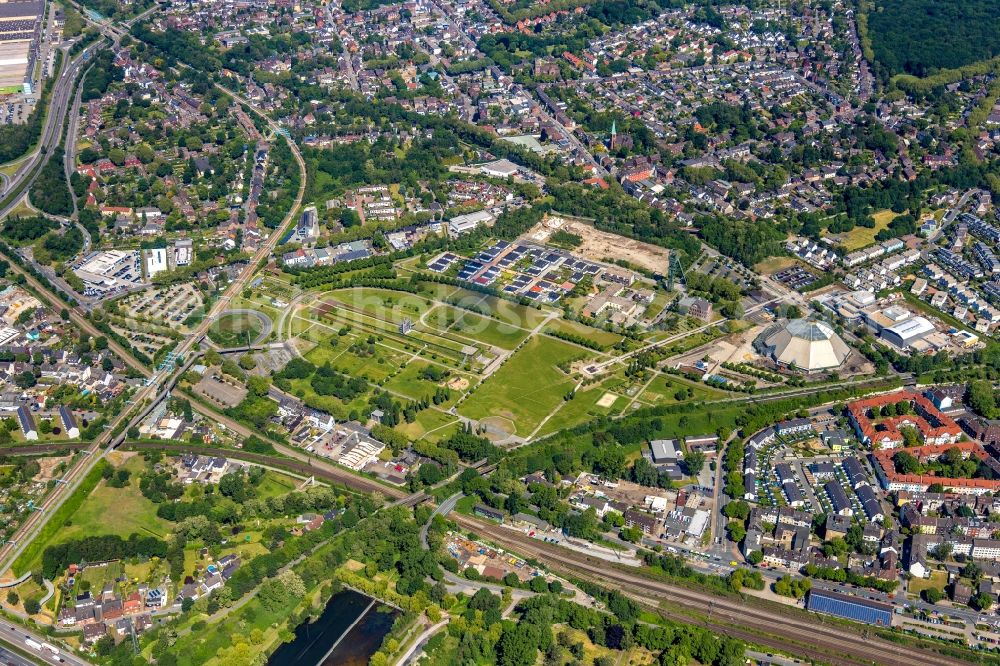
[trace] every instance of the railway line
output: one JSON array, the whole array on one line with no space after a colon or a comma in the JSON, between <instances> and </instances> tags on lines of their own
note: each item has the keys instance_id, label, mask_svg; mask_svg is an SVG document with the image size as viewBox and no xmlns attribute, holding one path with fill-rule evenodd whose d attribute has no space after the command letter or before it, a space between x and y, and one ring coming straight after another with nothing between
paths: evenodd
<instances>
[{"instance_id":1,"label":"railway line","mask_svg":"<svg viewBox=\"0 0 1000 666\"><path fill-rule=\"evenodd\" d=\"M967 662L871 636L866 629L853 630L823 622L821 615L798 616L783 609L767 609L746 601L693 590L619 569L607 562L463 515L453 514L449 517L463 528L485 536L494 542L526 557L537 559L554 571L620 591L647 609L678 621L696 624L725 635L836 666L858 666L874 664L889 666L957 666ZM422 493L407 495L404 491L330 465L321 465L308 459L288 458L242 451L165 442L126 442L120 448L136 451L153 450L176 454L190 453L223 456L284 469L369 493L379 493L398 504L410 506L430 498ZM34 455L87 447L61 443L11 447L4 450L7 455Z\"/></svg>"},{"instance_id":2,"label":"railway line","mask_svg":"<svg viewBox=\"0 0 1000 666\"><path fill-rule=\"evenodd\" d=\"M692 622L692 615L671 608L682 608L703 615L702 625L720 633L840 666L856 666L860 664L877 664L889 666L957 666L967 662L897 644L871 635L825 624L815 616L797 618L784 613L756 607L751 603L692 590L617 569L604 560L599 560L465 516L451 515L451 519L464 528L486 536L496 543L527 557L533 557L554 571L584 579L618 590L649 608L684 622ZM653 599L666 603L653 605Z\"/></svg>"}]
</instances>

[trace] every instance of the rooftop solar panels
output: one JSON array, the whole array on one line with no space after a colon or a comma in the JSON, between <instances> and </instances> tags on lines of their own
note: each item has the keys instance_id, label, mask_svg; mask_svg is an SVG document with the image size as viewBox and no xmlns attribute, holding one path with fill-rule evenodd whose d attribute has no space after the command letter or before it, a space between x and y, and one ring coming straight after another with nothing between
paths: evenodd
<instances>
[{"instance_id":1,"label":"rooftop solar panels","mask_svg":"<svg viewBox=\"0 0 1000 666\"><path fill-rule=\"evenodd\" d=\"M839 593L813 589L809 594L808 609L864 623L881 626L887 626L891 625L892 607L888 604L864 600Z\"/></svg>"}]
</instances>

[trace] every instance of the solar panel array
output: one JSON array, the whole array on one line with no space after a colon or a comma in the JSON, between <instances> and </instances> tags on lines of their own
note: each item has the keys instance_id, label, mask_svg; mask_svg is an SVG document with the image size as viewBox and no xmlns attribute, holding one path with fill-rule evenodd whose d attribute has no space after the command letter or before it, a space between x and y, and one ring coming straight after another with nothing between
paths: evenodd
<instances>
[{"instance_id":1,"label":"solar panel array","mask_svg":"<svg viewBox=\"0 0 1000 666\"><path fill-rule=\"evenodd\" d=\"M813 589L809 594L808 609L872 625L887 626L891 625L892 607L887 604L862 600L834 592L821 591Z\"/></svg>"},{"instance_id":2,"label":"solar panel array","mask_svg":"<svg viewBox=\"0 0 1000 666\"><path fill-rule=\"evenodd\" d=\"M594 277L602 270L599 265L575 257L568 252L503 241L498 241L490 247L481 251L473 259L465 259L447 251L427 266L429 270L440 273L447 271L455 262L461 262L457 278L470 283L482 286L491 286L503 275L503 271L515 271L515 276L501 289L505 293L547 303L555 303L578 282L588 276ZM525 258L531 262L527 267L517 267ZM573 271L568 279L560 275L567 269Z\"/></svg>"}]
</instances>

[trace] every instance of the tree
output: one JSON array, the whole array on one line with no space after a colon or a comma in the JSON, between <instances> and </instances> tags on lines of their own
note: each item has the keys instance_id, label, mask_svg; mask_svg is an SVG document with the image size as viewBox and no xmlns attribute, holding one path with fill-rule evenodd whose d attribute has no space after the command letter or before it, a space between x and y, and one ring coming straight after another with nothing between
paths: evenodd
<instances>
[{"instance_id":1,"label":"tree","mask_svg":"<svg viewBox=\"0 0 1000 666\"><path fill-rule=\"evenodd\" d=\"M946 561L953 551L953 547L951 543L946 542L942 542L936 547L934 552L936 557L942 561Z\"/></svg>"},{"instance_id":2,"label":"tree","mask_svg":"<svg viewBox=\"0 0 1000 666\"><path fill-rule=\"evenodd\" d=\"M593 470L603 478L607 480L618 480L624 475L625 467L625 456L623 450L618 446L612 445L601 448L593 460Z\"/></svg>"},{"instance_id":3,"label":"tree","mask_svg":"<svg viewBox=\"0 0 1000 666\"><path fill-rule=\"evenodd\" d=\"M996 414L997 405L992 383L988 380L977 380L969 383L966 400L970 407L979 414L987 418L994 418Z\"/></svg>"},{"instance_id":4,"label":"tree","mask_svg":"<svg viewBox=\"0 0 1000 666\"><path fill-rule=\"evenodd\" d=\"M499 666L531 666L536 661L538 645L535 628L523 623L518 624L504 623L504 627L496 647Z\"/></svg>"},{"instance_id":5,"label":"tree","mask_svg":"<svg viewBox=\"0 0 1000 666\"><path fill-rule=\"evenodd\" d=\"M25 612L30 615L34 615L40 612L41 607L38 599L32 598L25 600L24 605Z\"/></svg>"},{"instance_id":6,"label":"tree","mask_svg":"<svg viewBox=\"0 0 1000 666\"><path fill-rule=\"evenodd\" d=\"M935 604L943 599L944 595L942 591L936 588L931 587L924 590L923 593L924 598L928 603Z\"/></svg>"},{"instance_id":7,"label":"tree","mask_svg":"<svg viewBox=\"0 0 1000 666\"><path fill-rule=\"evenodd\" d=\"M684 463L688 473L692 476L697 476L703 469L706 459L705 453L701 451L690 451L684 455Z\"/></svg>"},{"instance_id":8,"label":"tree","mask_svg":"<svg viewBox=\"0 0 1000 666\"><path fill-rule=\"evenodd\" d=\"M763 559L763 555L762 551L756 550L750 553L747 557L749 563L755 566L760 564Z\"/></svg>"},{"instance_id":9,"label":"tree","mask_svg":"<svg viewBox=\"0 0 1000 666\"><path fill-rule=\"evenodd\" d=\"M733 521L727 524L727 530L728 530L730 539L734 542L738 542L742 541L746 534L746 530L744 526L741 522Z\"/></svg>"},{"instance_id":10,"label":"tree","mask_svg":"<svg viewBox=\"0 0 1000 666\"><path fill-rule=\"evenodd\" d=\"M750 507L744 500L736 500L726 504L722 512L727 516L725 517L741 520L745 520L749 517Z\"/></svg>"},{"instance_id":11,"label":"tree","mask_svg":"<svg viewBox=\"0 0 1000 666\"><path fill-rule=\"evenodd\" d=\"M897 473L902 474L917 474L922 470L922 465L916 457L905 451L899 451L892 458Z\"/></svg>"},{"instance_id":12,"label":"tree","mask_svg":"<svg viewBox=\"0 0 1000 666\"><path fill-rule=\"evenodd\" d=\"M239 366L245 370L251 370L255 368L257 364L254 358L251 354L247 353L241 356L239 360Z\"/></svg>"},{"instance_id":13,"label":"tree","mask_svg":"<svg viewBox=\"0 0 1000 666\"><path fill-rule=\"evenodd\" d=\"M19 603L19 596L14 590L10 590L7 594L6 598L8 605L15 606Z\"/></svg>"},{"instance_id":14,"label":"tree","mask_svg":"<svg viewBox=\"0 0 1000 666\"><path fill-rule=\"evenodd\" d=\"M993 604L993 599L992 595L986 592L982 592L973 596L970 600L970 606L975 609L981 612L984 612L989 610Z\"/></svg>"}]
</instances>

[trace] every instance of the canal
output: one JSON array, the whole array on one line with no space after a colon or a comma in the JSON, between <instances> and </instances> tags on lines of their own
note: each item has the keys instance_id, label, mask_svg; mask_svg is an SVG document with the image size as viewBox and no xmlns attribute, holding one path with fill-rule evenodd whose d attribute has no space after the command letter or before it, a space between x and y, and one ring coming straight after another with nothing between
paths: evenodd
<instances>
[{"instance_id":1,"label":"canal","mask_svg":"<svg viewBox=\"0 0 1000 666\"><path fill-rule=\"evenodd\" d=\"M315 622L306 622L295 629L295 638L292 642L283 644L272 654L267 666L364 666L378 649L391 628L398 612L362 594L349 590L345 590L334 595L327 604L323 612Z\"/></svg>"}]
</instances>

